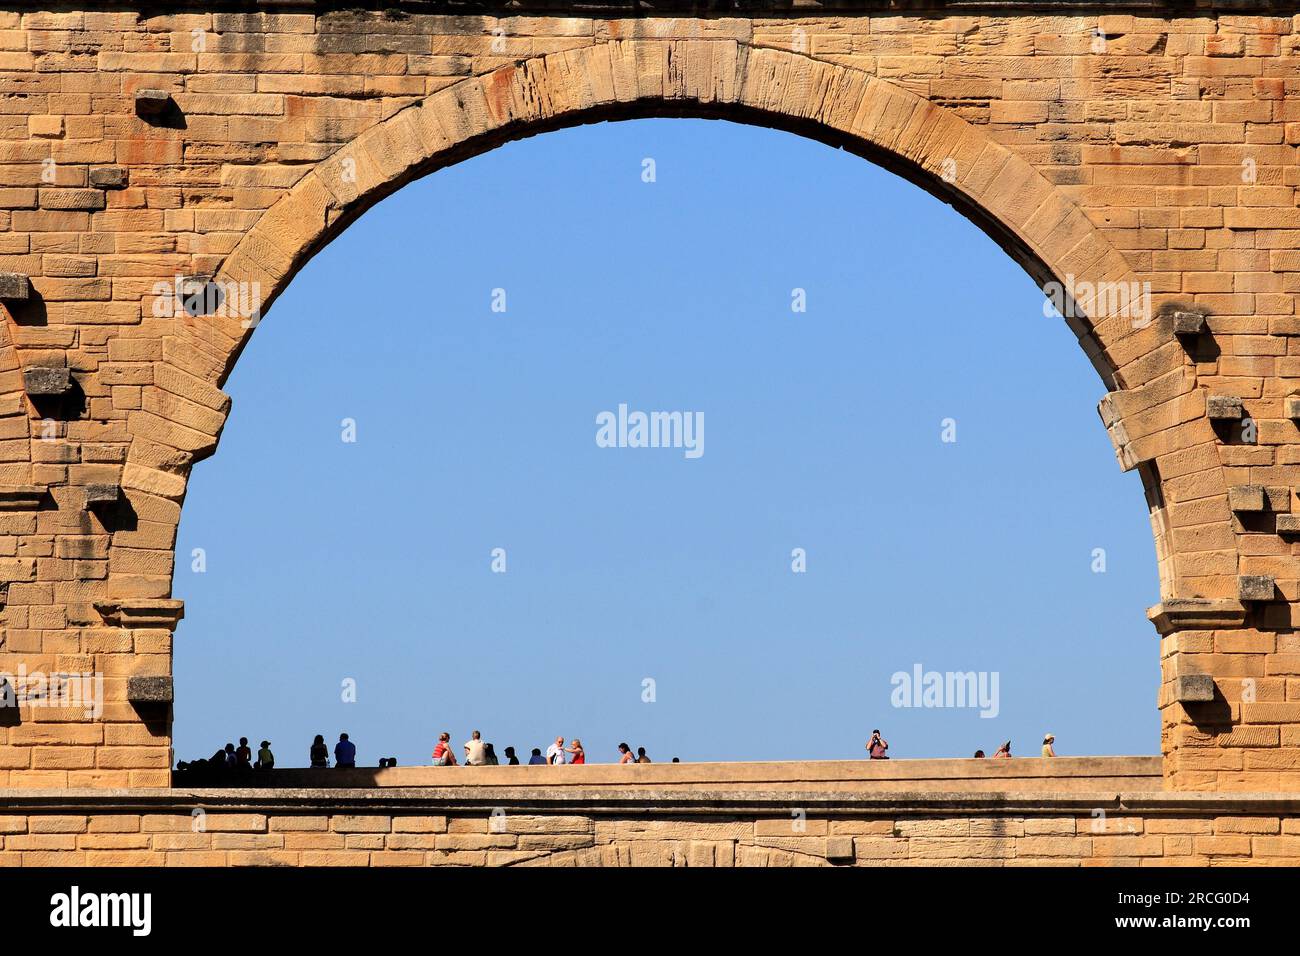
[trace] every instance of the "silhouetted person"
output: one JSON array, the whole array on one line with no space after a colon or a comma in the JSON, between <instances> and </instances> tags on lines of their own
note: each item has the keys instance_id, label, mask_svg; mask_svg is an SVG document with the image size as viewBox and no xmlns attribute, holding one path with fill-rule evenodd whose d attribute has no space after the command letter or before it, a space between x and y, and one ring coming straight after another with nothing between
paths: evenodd
<instances>
[{"instance_id":1,"label":"silhouetted person","mask_svg":"<svg viewBox=\"0 0 1300 956\"><path fill-rule=\"evenodd\" d=\"M981 749L974 752L973 758L978 759L982 759L986 757L985 752Z\"/></svg>"},{"instance_id":2,"label":"silhouetted person","mask_svg":"<svg viewBox=\"0 0 1300 956\"><path fill-rule=\"evenodd\" d=\"M236 768L237 762L237 758L235 748L233 743L227 743L224 749L225 765L227 770L232 771Z\"/></svg>"},{"instance_id":3,"label":"silhouetted person","mask_svg":"<svg viewBox=\"0 0 1300 956\"><path fill-rule=\"evenodd\" d=\"M652 762L646 753L644 746L637 749L637 763L648 764Z\"/></svg>"},{"instance_id":4,"label":"silhouetted person","mask_svg":"<svg viewBox=\"0 0 1300 956\"><path fill-rule=\"evenodd\" d=\"M310 749L310 767L315 768L324 768L328 766L328 758L329 752L327 746L324 741L323 735L316 735Z\"/></svg>"},{"instance_id":5,"label":"silhouetted person","mask_svg":"<svg viewBox=\"0 0 1300 956\"><path fill-rule=\"evenodd\" d=\"M336 768L351 768L355 767L356 746L350 741L347 733L341 733L334 751Z\"/></svg>"},{"instance_id":6,"label":"silhouetted person","mask_svg":"<svg viewBox=\"0 0 1300 956\"><path fill-rule=\"evenodd\" d=\"M533 748L530 756L529 765L544 765L548 762L543 756L540 748Z\"/></svg>"},{"instance_id":7,"label":"silhouetted person","mask_svg":"<svg viewBox=\"0 0 1300 956\"><path fill-rule=\"evenodd\" d=\"M258 753L258 758L254 768L258 770L269 770L274 768L274 757L270 747L271 745L269 741L264 740L261 743Z\"/></svg>"},{"instance_id":8,"label":"silhouetted person","mask_svg":"<svg viewBox=\"0 0 1300 956\"><path fill-rule=\"evenodd\" d=\"M673 763L679 763L681 762L679 758L677 757L673 757L671 761Z\"/></svg>"},{"instance_id":9,"label":"silhouetted person","mask_svg":"<svg viewBox=\"0 0 1300 956\"><path fill-rule=\"evenodd\" d=\"M252 757L252 753L246 737L241 737L239 745L235 752L237 768L241 770L251 769Z\"/></svg>"},{"instance_id":10,"label":"silhouetted person","mask_svg":"<svg viewBox=\"0 0 1300 956\"><path fill-rule=\"evenodd\" d=\"M483 745L483 761L484 765L493 766L499 765L499 759L492 743L488 742Z\"/></svg>"},{"instance_id":11,"label":"silhouetted person","mask_svg":"<svg viewBox=\"0 0 1300 956\"><path fill-rule=\"evenodd\" d=\"M507 765L515 766L516 765L520 765L520 761L516 755L515 750L512 746L507 746L503 752L507 760Z\"/></svg>"}]
</instances>

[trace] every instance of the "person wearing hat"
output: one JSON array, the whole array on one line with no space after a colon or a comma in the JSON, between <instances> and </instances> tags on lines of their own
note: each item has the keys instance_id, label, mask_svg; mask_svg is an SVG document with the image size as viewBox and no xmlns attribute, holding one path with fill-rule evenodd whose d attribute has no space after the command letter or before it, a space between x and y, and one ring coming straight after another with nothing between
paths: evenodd
<instances>
[{"instance_id":1,"label":"person wearing hat","mask_svg":"<svg viewBox=\"0 0 1300 956\"><path fill-rule=\"evenodd\" d=\"M1054 739L1054 734L1050 733L1045 735L1042 747L1042 757L1047 758L1056 756L1053 746Z\"/></svg>"}]
</instances>

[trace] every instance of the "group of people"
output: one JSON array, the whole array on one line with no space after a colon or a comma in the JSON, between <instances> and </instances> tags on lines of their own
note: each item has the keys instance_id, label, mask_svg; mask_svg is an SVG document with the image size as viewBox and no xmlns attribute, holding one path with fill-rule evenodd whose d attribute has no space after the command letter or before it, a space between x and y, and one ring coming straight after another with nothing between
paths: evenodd
<instances>
[{"instance_id":1,"label":"group of people","mask_svg":"<svg viewBox=\"0 0 1300 956\"><path fill-rule=\"evenodd\" d=\"M1048 732L1044 737L1040 755L1044 758L1051 758L1056 756L1054 749L1054 734ZM1012 742L1008 740L1002 744L992 756L994 758L1012 758ZM977 750L973 756L977 758L985 758L984 750Z\"/></svg>"},{"instance_id":2,"label":"group of people","mask_svg":"<svg viewBox=\"0 0 1300 956\"><path fill-rule=\"evenodd\" d=\"M211 780L225 780L251 777L254 772L270 770L275 767L275 760L269 740L262 741L255 760L247 737L240 737L238 747L233 743L228 743L208 758L178 762L177 771L185 773L195 784Z\"/></svg>"},{"instance_id":3,"label":"group of people","mask_svg":"<svg viewBox=\"0 0 1300 956\"><path fill-rule=\"evenodd\" d=\"M574 737L567 746L562 735L556 738L543 755L541 748L533 748L526 765L585 765L585 750L580 740ZM470 738L462 745L464 766L494 766L503 764L497 754L493 743L483 741L480 731L474 729ZM440 733L432 754L434 766L457 766L458 762L452 745L450 732ZM619 763L652 763L643 746L634 753L626 742L618 744ZM522 765L512 745L503 749L504 765ZM672 762L680 762L676 757Z\"/></svg>"},{"instance_id":4,"label":"group of people","mask_svg":"<svg viewBox=\"0 0 1300 956\"><path fill-rule=\"evenodd\" d=\"M889 747L888 741L884 740L879 729L873 729L871 738L866 745L870 759L889 759L887 752ZM1054 734L1048 732L1044 737L1041 752L1041 756L1045 758L1055 757L1054 743L1055 739ZM999 747L991 757L995 758L1012 758L1012 744L1009 739ZM987 756L981 748L974 753L973 758L982 759Z\"/></svg>"}]
</instances>

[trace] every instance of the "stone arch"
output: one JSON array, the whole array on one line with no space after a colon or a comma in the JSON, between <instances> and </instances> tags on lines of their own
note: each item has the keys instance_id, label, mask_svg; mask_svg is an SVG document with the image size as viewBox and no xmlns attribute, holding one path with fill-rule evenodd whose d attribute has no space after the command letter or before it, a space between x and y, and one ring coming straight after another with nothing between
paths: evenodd
<instances>
[{"instance_id":1,"label":"stone arch","mask_svg":"<svg viewBox=\"0 0 1300 956\"><path fill-rule=\"evenodd\" d=\"M503 144L552 129L602 120L657 116L722 118L788 130L855 152L903 176L958 208L1000 244L1037 282L1139 284L1129 263L1070 197L1019 156L975 125L896 84L852 68L778 49L753 46L730 39L688 40L619 40L523 60L461 81L400 110L317 164L266 211L226 257L213 279L226 288L258 288L256 315L231 310L190 324L165 358L208 381L207 405L225 416L219 391L258 321L304 263L365 211L410 181ZM1074 311L1066 319L1110 392L1100 409L1124 468L1138 467L1143 475L1158 553L1162 597L1233 597L1236 581L1230 574L1197 575L1188 589L1180 583L1179 548L1165 511L1157 457L1180 450L1212 448L1214 441L1191 363L1166 320L1136 325L1125 305L1099 299L1087 315ZM128 480L145 485L167 484L170 497L182 497L187 469L139 460L133 443L127 466ZM193 460L215 449L219 423L210 436L193 437ZM1222 489L1223 521L1229 520L1226 484Z\"/></svg>"}]
</instances>

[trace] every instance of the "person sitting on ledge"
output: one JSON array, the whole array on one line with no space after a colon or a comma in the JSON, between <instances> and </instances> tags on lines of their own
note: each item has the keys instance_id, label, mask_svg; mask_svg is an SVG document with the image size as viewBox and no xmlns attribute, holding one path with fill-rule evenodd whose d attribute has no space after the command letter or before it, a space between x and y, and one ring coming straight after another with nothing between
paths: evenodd
<instances>
[{"instance_id":1,"label":"person sitting on ledge","mask_svg":"<svg viewBox=\"0 0 1300 956\"><path fill-rule=\"evenodd\" d=\"M530 756L529 765L545 765L547 762L543 756L540 748L533 748Z\"/></svg>"},{"instance_id":2,"label":"person sitting on ledge","mask_svg":"<svg viewBox=\"0 0 1300 956\"><path fill-rule=\"evenodd\" d=\"M974 753L973 758L976 759L983 759L986 757L985 753L981 748Z\"/></svg>"},{"instance_id":3,"label":"person sitting on ledge","mask_svg":"<svg viewBox=\"0 0 1300 956\"><path fill-rule=\"evenodd\" d=\"M513 746L507 746L503 752L507 760L507 764L513 766L521 764L516 754Z\"/></svg>"},{"instance_id":4,"label":"person sitting on ledge","mask_svg":"<svg viewBox=\"0 0 1300 956\"><path fill-rule=\"evenodd\" d=\"M323 735L317 734L310 749L310 768L323 768L328 767L328 748L324 741Z\"/></svg>"},{"instance_id":5,"label":"person sitting on ledge","mask_svg":"<svg viewBox=\"0 0 1300 956\"><path fill-rule=\"evenodd\" d=\"M642 764L648 764L652 762L648 756L644 747L637 747L637 763Z\"/></svg>"},{"instance_id":6,"label":"person sitting on ledge","mask_svg":"<svg viewBox=\"0 0 1300 956\"><path fill-rule=\"evenodd\" d=\"M1047 758L1056 756L1054 749L1054 734L1049 733L1045 735L1042 747L1042 757Z\"/></svg>"},{"instance_id":7,"label":"person sitting on ledge","mask_svg":"<svg viewBox=\"0 0 1300 956\"><path fill-rule=\"evenodd\" d=\"M637 763L637 759L630 747L625 741L618 745L618 750L621 756L619 762L621 764Z\"/></svg>"},{"instance_id":8,"label":"person sitting on ledge","mask_svg":"<svg viewBox=\"0 0 1300 956\"><path fill-rule=\"evenodd\" d=\"M494 745L490 742L486 742L483 746L483 764L487 766L499 766L499 759L495 751Z\"/></svg>"},{"instance_id":9,"label":"person sitting on ledge","mask_svg":"<svg viewBox=\"0 0 1300 956\"><path fill-rule=\"evenodd\" d=\"M585 764L585 751L579 739L574 738L571 745L566 751L574 756L570 762L571 764Z\"/></svg>"},{"instance_id":10,"label":"person sitting on ledge","mask_svg":"<svg viewBox=\"0 0 1300 956\"><path fill-rule=\"evenodd\" d=\"M335 767L341 769L355 767L356 746L350 741L347 733L341 733L339 740L335 747Z\"/></svg>"},{"instance_id":11,"label":"person sitting on ledge","mask_svg":"<svg viewBox=\"0 0 1300 956\"><path fill-rule=\"evenodd\" d=\"M433 762L435 766L453 766L458 765L450 744L450 733L444 731L439 735L439 739L432 753Z\"/></svg>"},{"instance_id":12,"label":"person sitting on ledge","mask_svg":"<svg viewBox=\"0 0 1300 956\"><path fill-rule=\"evenodd\" d=\"M993 756L993 758L1011 758L1012 756L1011 749L1012 745L1010 740L1009 740L1000 746Z\"/></svg>"},{"instance_id":13,"label":"person sitting on ledge","mask_svg":"<svg viewBox=\"0 0 1300 956\"><path fill-rule=\"evenodd\" d=\"M254 769L259 770L269 770L274 768L274 757L270 747L270 741L262 740L259 751L257 761L254 765Z\"/></svg>"}]
</instances>

